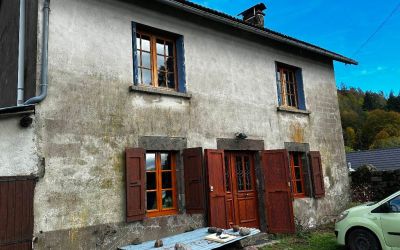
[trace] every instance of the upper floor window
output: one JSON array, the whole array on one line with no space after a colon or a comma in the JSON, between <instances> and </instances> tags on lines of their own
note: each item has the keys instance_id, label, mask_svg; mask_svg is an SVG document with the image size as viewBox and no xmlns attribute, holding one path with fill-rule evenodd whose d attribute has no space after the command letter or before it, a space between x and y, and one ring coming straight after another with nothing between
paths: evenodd
<instances>
[{"instance_id":1,"label":"upper floor window","mask_svg":"<svg viewBox=\"0 0 400 250\"><path fill-rule=\"evenodd\" d=\"M133 23L134 43L134 84L163 88L167 90L173 90L181 92L186 92L185 84L185 77L183 40L182 36L142 25Z\"/></svg>"},{"instance_id":2,"label":"upper floor window","mask_svg":"<svg viewBox=\"0 0 400 250\"><path fill-rule=\"evenodd\" d=\"M277 81L279 104L281 106L285 106L305 110L305 105L303 87L302 80L301 69L291 66L278 63L276 69Z\"/></svg>"},{"instance_id":3,"label":"upper floor window","mask_svg":"<svg viewBox=\"0 0 400 250\"><path fill-rule=\"evenodd\" d=\"M136 38L138 61L138 68L139 84L151 85L155 87L164 87L177 90L176 63L176 53L175 42L172 40L164 37L158 36L143 32L137 30Z\"/></svg>"}]
</instances>

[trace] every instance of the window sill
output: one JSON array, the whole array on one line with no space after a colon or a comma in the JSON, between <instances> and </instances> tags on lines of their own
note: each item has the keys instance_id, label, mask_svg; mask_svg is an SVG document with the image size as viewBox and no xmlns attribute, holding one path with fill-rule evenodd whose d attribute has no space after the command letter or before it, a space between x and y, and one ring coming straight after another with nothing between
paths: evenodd
<instances>
[{"instance_id":1,"label":"window sill","mask_svg":"<svg viewBox=\"0 0 400 250\"><path fill-rule=\"evenodd\" d=\"M25 105L21 106L17 106L2 108L0 108L0 118L8 117L13 116L21 116L35 114L35 105Z\"/></svg>"},{"instance_id":2,"label":"window sill","mask_svg":"<svg viewBox=\"0 0 400 250\"><path fill-rule=\"evenodd\" d=\"M149 86L139 85L133 85L129 87L129 90L132 92L137 92L149 94L158 95L162 95L166 96L177 97L187 99L191 99L192 95L190 94L178 92L171 90L160 88L153 87Z\"/></svg>"},{"instance_id":3,"label":"window sill","mask_svg":"<svg viewBox=\"0 0 400 250\"><path fill-rule=\"evenodd\" d=\"M308 110L301 110L296 108L285 106L279 106L278 108L277 106L277 111L284 112L295 113L300 114L309 115L312 113Z\"/></svg>"},{"instance_id":4,"label":"window sill","mask_svg":"<svg viewBox=\"0 0 400 250\"><path fill-rule=\"evenodd\" d=\"M147 218L152 218L156 217L169 216L177 215L178 214L178 210L176 209L169 209L171 210L159 211L155 211L147 212L146 215Z\"/></svg>"}]
</instances>

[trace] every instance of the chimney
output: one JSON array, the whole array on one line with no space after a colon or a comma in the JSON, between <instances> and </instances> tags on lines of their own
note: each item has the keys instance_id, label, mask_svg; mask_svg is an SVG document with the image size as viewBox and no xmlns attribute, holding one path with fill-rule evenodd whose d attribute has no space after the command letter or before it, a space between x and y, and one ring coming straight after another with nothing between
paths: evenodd
<instances>
[{"instance_id":1,"label":"chimney","mask_svg":"<svg viewBox=\"0 0 400 250\"><path fill-rule=\"evenodd\" d=\"M263 12L266 8L266 6L262 3L260 3L246 10L239 14L243 16L243 21L252 25L262 28L264 27L264 19L265 13Z\"/></svg>"}]
</instances>

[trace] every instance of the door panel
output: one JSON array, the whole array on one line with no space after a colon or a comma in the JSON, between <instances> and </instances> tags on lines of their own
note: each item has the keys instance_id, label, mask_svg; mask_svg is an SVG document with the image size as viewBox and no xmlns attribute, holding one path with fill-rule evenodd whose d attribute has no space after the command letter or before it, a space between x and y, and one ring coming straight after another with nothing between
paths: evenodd
<instances>
[{"instance_id":1,"label":"door panel","mask_svg":"<svg viewBox=\"0 0 400 250\"><path fill-rule=\"evenodd\" d=\"M239 152L230 152L226 153L228 157L231 183L229 195L232 195L233 199L233 208L232 215L234 219L233 223L241 226L258 228L259 227L257 195L255 178L254 163L254 158L252 154Z\"/></svg>"},{"instance_id":2,"label":"door panel","mask_svg":"<svg viewBox=\"0 0 400 250\"><path fill-rule=\"evenodd\" d=\"M271 150L262 152L262 166L264 174L265 188L265 193L266 215L268 226L268 232L273 233L294 233L295 229L292 200L292 196L290 188L289 168L288 161L288 154L286 150Z\"/></svg>"},{"instance_id":3,"label":"door panel","mask_svg":"<svg viewBox=\"0 0 400 250\"><path fill-rule=\"evenodd\" d=\"M382 229L384 236L386 242L388 246L393 247L400 247L400 196L397 197L389 201L390 208L392 209L392 212L388 213L381 213L381 219Z\"/></svg>"},{"instance_id":4,"label":"door panel","mask_svg":"<svg viewBox=\"0 0 400 250\"><path fill-rule=\"evenodd\" d=\"M222 228L227 228L228 215L227 211L226 198L226 194L225 173L224 154L224 150L211 150L207 149L205 152L206 159L208 180L209 202L209 225L212 226Z\"/></svg>"}]
</instances>

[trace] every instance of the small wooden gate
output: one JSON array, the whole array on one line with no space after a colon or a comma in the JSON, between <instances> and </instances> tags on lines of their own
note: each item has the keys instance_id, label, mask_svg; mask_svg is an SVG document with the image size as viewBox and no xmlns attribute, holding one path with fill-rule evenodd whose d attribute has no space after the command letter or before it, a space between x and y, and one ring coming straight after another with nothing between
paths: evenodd
<instances>
[{"instance_id":1,"label":"small wooden gate","mask_svg":"<svg viewBox=\"0 0 400 250\"><path fill-rule=\"evenodd\" d=\"M33 223L33 200L35 181L32 177L0 177L0 250L19 250L32 249Z\"/></svg>"}]
</instances>

